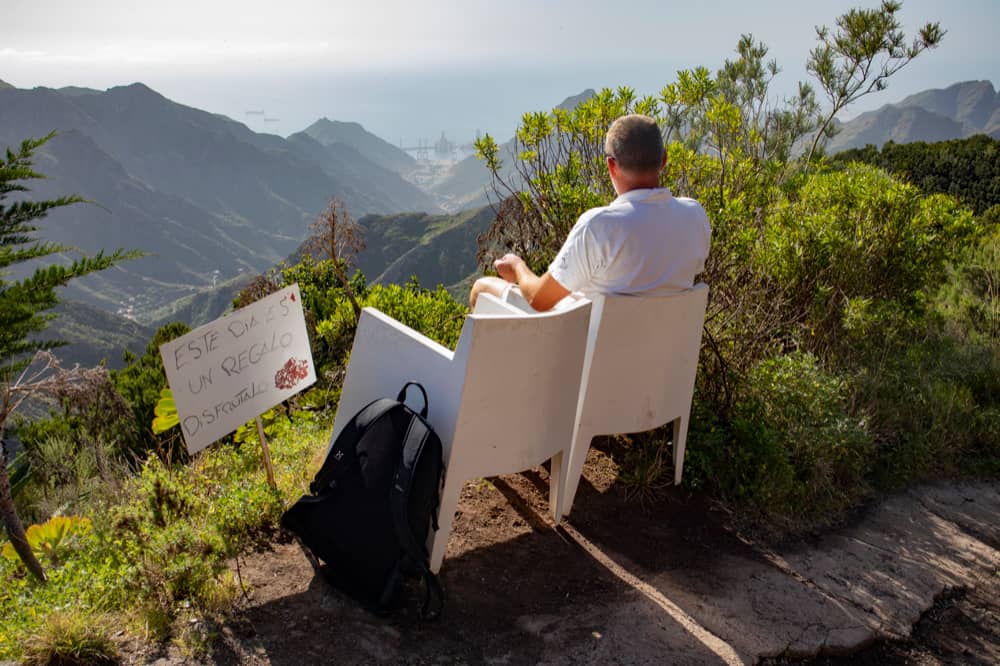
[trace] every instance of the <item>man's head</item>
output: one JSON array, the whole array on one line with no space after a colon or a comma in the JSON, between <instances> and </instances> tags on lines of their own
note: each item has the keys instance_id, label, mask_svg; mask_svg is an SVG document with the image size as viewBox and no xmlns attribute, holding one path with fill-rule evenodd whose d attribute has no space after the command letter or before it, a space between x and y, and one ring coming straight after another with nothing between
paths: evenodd
<instances>
[{"instance_id":1,"label":"man's head","mask_svg":"<svg viewBox=\"0 0 1000 666\"><path fill-rule=\"evenodd\" d=\"M607 132L605 142L605 152L608 158L609 166L616 188L620 191L618 179L626 183L625 191L638 187L654 187L658 182L659 173L665 162L665 151L662 136L655 120L645 115L632 114L616 119Z\"/></svg>"}]
</instances>

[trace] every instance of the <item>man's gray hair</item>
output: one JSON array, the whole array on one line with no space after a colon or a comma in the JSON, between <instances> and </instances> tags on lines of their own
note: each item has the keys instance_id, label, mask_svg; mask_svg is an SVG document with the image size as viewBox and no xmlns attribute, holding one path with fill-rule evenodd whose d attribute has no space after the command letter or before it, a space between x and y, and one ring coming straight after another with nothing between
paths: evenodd
<instances>
[{"instance_id":1,"label":"man's gray hair","mask_svg":"<svg viewBox=\"0 0 1000 666\"><path fill-rule=\"evenodd\" d=\"M655 120L645 115L631 114L619 118L613 122L607 133L605 141L605 153L613 158L621 169L634 172L645 172L658 171L662 164L665 151L662 135Z\"/></svg>"}]
</instances>

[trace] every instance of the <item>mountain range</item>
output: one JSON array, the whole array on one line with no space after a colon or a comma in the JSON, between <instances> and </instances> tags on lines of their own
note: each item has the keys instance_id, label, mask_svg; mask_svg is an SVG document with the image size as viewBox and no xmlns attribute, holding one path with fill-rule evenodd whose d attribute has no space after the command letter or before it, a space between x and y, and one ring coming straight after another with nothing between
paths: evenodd
<instances>
[{"instance_id":1,"label":"mountain range","mask_svg":"<svg viewBox=\"0 0 1000 666\"><path fill-rule=\"evenodd\" d=\"M969 81L955 84L943 89L931 89L907 97L900 101L860 115L848 121L838 124L838 133L826 144L826 153L832 154L851 148L861 148L870 144L880 148L885 142L906 143L917 141L932 142L964 138L977 134L984 134L1000 139L1000 95L990 81Z\"/></svg>"},{"instance_id":2,"label":"mountain range","mask_svg":"<svg viewBox=\"0 0 1000 666\"><path fill-rule=\"evenodd\" d=\"M23 138L44 136L55 130L59 133L38 152L34 165L47 179L28 183L36 199L74 192L96 203L53 210L45 224L45 239L90 252L120 247L147 251L146 257L72 283L65 295L114 312L128 303L139 320L184 296L244 273L255 274L275 264L302 242L309 223L333 196L341 198L354 215L415 210L439 212L433 198L347 143L336 141L324 144L303 133L288 138L256 133L231 119L172 102L140 83L98 91L80 88L22 90L8 86L0 88L0 146L16 146ZM371 144L382 141L369 134Z\"/></svg>"},{"instance_id":3,"label":"mountain range","mask_svg":"<svg viewBox=\"0 0 1000 666\"><path fill-rule=\"evenodd\" d=\"M406 174L416 169L418 165L416 160L407 153L366 131L359 123L353 122L332 121L323 117L302 131L326 147L340 143L351 147L371 161L386 169L402 174Z\"/></svg>"}]
</instances>

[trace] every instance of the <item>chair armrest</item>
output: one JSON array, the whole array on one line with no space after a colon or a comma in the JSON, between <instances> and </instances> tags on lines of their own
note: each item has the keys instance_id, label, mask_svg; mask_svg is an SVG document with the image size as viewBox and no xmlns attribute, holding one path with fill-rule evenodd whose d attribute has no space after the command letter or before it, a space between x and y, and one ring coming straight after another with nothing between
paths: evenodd
<instances>
[{"instance_id":1,"label":"chair armrest","mask_svg":"<svg viewBox=\"0 0 1000 666\"><path fill-rule=\"evenodd\" d=\"M533 314L539 313L527 301L517 286L514 285L505 290L502 300L506 303L526 313ZM584 294L580 292L573 292L557 303L554 308L558 310L563 310L570 306L575 302L585 298Z\"/></svg>"},{"instance_id":2,"label":"chair armrest","mask_svg":"<svg viewBox=\"0 0 1000 666\"><path fill-rule=\"evenodd\" d=\"M355 340L355 346L360 339L364 343L370 342L374 339L390 337L394 343L416 349L424 348L450 362L453 356L453 351L412 328L392 318L386 314L373 307L364 307L358 325Z\"/></svg>"},{"instance_id":3,"label":"chair armrest","mask_svg":"<svg viewBox=\"0 0 1000 666\"><path fill-rule=\"evenodd\" d=\"M477 299L476 305L473 314L479 315L484 314L507 315L524 315L525 311L512 304L502 300L489 293L482 293Z\"/></svg>"},{"instance_id":4,"label":"chair armrest","mask_svg":"<svg viewBox=\"0 0 1000 666\"><path fill-rule=\"evenodd\" d=\"M332 440L358 411L373 400L383 397L395 397L406 382L412 380L420 382L427 391L429 406L429 421L438 429L435 417L450 412L449 403L458 401L452 351L420 333L371 307L363 309L358 325L335 419ZM413 404L418 410L423 405Z\"/></svg>"},{"instance_id":5,"label":"chair armrest","mask_svg":"<svg viewBox=\"0 0 1000 666\"><path fill-rule=\"evenodd\" d=\"M503 298L504 302L518 309L523 312L529 313L533 313L537 312L527 301L523 296L520 290L516 285L513 285L505 290Z\"/></svg>"}]
</instances>

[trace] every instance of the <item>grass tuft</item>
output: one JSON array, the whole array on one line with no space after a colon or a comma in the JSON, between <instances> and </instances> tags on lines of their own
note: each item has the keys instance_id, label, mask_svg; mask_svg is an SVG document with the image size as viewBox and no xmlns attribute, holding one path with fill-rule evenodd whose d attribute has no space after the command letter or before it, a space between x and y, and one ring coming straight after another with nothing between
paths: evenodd
<instances>
[{"instance_id":1,"label":"grass tuft","mask_svg":"<svg viewBox=\"0 0 1000 666\"><path fill-rule=\"evenodd\" d=\"M25 653L25 663L36 665L50 665L69 666L95 664L117 664L119 655L117 647L111 637L112 625L107 618L84 613L56 612L49 616L37 632L28 642Z\"/></svg>"}]
</instances>

